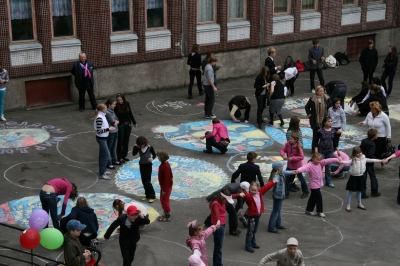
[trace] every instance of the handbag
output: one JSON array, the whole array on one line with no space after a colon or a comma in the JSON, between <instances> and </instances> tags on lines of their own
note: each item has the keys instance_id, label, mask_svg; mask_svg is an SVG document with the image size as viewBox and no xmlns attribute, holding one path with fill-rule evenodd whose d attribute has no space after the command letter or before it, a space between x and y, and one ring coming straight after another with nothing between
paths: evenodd
<instances>
[{"instance_id":1,"label":"handbag","mask_svg":"<svg viewBox=\"0 0 400 266\"><path fill-rule=\"evenodd\" d=\"M298 72L305 72L305 68L303 64L300 60L296 60L295 64L298 70Z\"/></svg>"},{"instance_id":2,"label":"handbag","mask_svg":"<svg viewBox=\"0 0 400 266\"><path fill-rule=\"evenodd\" d=\"M390 156L396 152L396 150L394 146L392 146L391 141L387 141L386 144L386 151L381 154L381 158L386 158Z\"/></svg>"}]
</instances>

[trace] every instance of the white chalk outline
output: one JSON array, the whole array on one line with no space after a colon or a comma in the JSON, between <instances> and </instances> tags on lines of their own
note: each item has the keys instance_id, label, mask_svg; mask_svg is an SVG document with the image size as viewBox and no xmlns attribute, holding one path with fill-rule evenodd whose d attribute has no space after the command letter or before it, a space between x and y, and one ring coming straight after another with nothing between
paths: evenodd
<instances>
[{"instance_id":1,"label":"white chalk outline","mask_svg":"<svg viewBox=\"0 0 400 266\"><path fill-rule=\"evenodd\" d=\"M155 101L161 100L174 99L176 99L174 98L167 98L165 99L160 99L154 100L146 104L146 109L150 111L151 112L158 114L169 116L189 116L198 115L204 112L205 111L203 111L196 113L192 114L176 115L167 113L160 110L155 106ZM153 108L157 110L158 111L151 110L149 107L150 103L153 107ZM181 99L186 100L185 98L175 98L178 99L178 100ZM195 104L200 103L202 102L198 102Z\"/></svg>"},{"instance_id":2,"label":"white chalk outline","mask_svg":"<svg viewBox=\"0 0 400 266\"><path fill-rule=\"evenodd\" d=\"M76 163L81 164L90 164L99 163L97 162L87 162L77 161L73 160L62 153L59 148L59 142L57 142L56 148L60 155L69 160ZM90 133L94 133L94 131L86 131L84 132L75 133L65 136L68 137L76 135Z\"/></svg>"}]
</instances>

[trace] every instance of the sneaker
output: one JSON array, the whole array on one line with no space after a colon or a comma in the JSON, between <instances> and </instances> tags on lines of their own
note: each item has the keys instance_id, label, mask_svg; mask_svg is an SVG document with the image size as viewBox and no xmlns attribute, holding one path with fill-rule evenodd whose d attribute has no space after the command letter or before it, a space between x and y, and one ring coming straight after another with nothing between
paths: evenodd
<instances>
[{"instance_id":1,"label":"sneaker","mask_svg":"<svg viewBox=\"0 0 400 266\"><path fill-rule=\"evenodd\" d=\"M362 195L361 199L362 197L362 199L366 199L370 197L367 195Z\"/></svg>"},{"instance_id":2,"label":"sneaker","mask_svg":"<svg viewBox=\"0 0 400 266\"><path fill-rule=\"evenodd\" d=\"M150 203L153 203L157 200L155 199L148 199L149 204Z\"/></svg>"},{"instance_id":3,"label":"sneaker","mask_svg":"<svg viewBox=\"0 0 400 266\"><path fill-rule=\"evenodd\" d=\"M240 230L229 230L229 234L234 236L238 236L241 232Z\"/></svg>"},{"instance_id":4,"label":"sneaker","mask_svg":"<svg viewBox=\"0 0 400 266\"><path fill-rule=\"evenodd\" d=\"M254 244L251 246L255 249L259 249L261 247L256 244Z\"/></svg>"},{"instance_id":5,"label":"sneaker","mask_svg":"<svg viewBox=\"0 0 400 266\"><path fill-rule=\"evenodd\" d=\"M205 118L208 119L212 119L212 116L210 115L206 115Z\"/></svg>"},{"instance_id":6,"label":"sneaker","mask_svg":"<svg viewBox=\"0 0 400 266\"><path fill-rule=\"evenodd\" d=\"M147 197L143 197L141 200L142 201L146 201L147 199Z\"/></svg>"},{"instance_id":7,"label":"sneaker","mask_svg":"<svg viewBox=\"0 0 400 266\"><path fill-rule=\"evenodd\" d=\"M251 253L254 253L254 250L252 249L248 249L246 248L245 250Z\"/></svg>"},{"instance_id":8,"label":"sneaker","mask_svg":"<svg viewBox=\"0 0 400 266\"><path fill-rule=\"evenodd\" d=\"M382 194L379 192L372 194L371 192L371 197L378 197Z\"/></svg>"},{"instance_id":9,"label":"sneaker","mask_svg":"<svg viewBox=\"0 0 400 266\"><path fill-rule=\"evenodd\" d=\"M325 218L325 215L322 211L321 213L317 213L319 217L324 218Z\"/></svg>"},{"instance_id":10,"label":"sneaker","mask_svg":"<svg viewBox=\"0 0 400 266\"><path fill-rule=\"evenodd\" d=\"M211 115L212 120L213 119L217 117L216 115L212 114Z\"/></svg>"},{"instance_id":11,"label":"sneaker","mask_svg":"<svg viewBox=\"0 0 400 266\"><path fill-rule=\"evenodd\" d=\"M358 209L367 210L362 204L358 204L357 207Z\"/></svg>"},{"instance_id":12,"label":"sneaker","mask_svg":"<svg viewBox=\"0 0 400 266\"><path fill-rule=\"evenodd\" d=\"M111 163L114 165L121 165L123 163L121 163L117 161L118 162Z\"/></svg>"},{"instance_id":13,"label":"sneaker","mask_svg":"<svg viewBox=\"0 0 400 266\"><path fill-rule=\"evenodd\" d=\"M0 118L1 121L7 121L4 116L5 115L1 115Z\"/></svg>"},{"instance_id":14,"label":"sneaker","mask_svg":"<svg viewBox=\"0 0 400 266\"><path fill-rule=\"evenodd\" d=\"M239 219L240 223L241 221L243 225L246 229L248 226L247 220L243 217L240 217Z\"/></svg>"},{"instance_id":15,"label":"sneaker","mask_svg":"<svg viewBox=\"0 0 400 266\"><path fill-rule=\"evenodd\" d=\"M315 95L315 89L313 89L312 88L311 93L314 93Z\"/></svg>"},{"instance_id":16,"label":"sneaker","mask_svg":"<svg viewBox=\"0 0 400 266\"><path fill-rule=\"evenodd\" d=\"M110 172L105 172L106 175L111 174L113 173Z\"/></svg>"},{"instance_id":17,"label":"sneaker","mask_svg":"<svg viewBox=\"0 0 400 266\"><path fill-rule=\"evenodd\" d=\"M309 195L309 193L303 193L300 198L302 198L303 199L308 197Z\"/></svg>"},{"instance_id":18,"label":"sneaker","mask_svg":"<svg viewBox=\"0 0 400 266\"><path fill-rule=\"evenodd\" d=\"M246 123L248 123L248 120L243 121Z\"/></svg>"},{"instance_id":19,"label":"sneaker","mask_svg":"<svg viewBox=\"0 0 400 266\"><path fill-rule=\"evenodd\" d=\"M110 180L110 177L105 174L104 174L100 176L101 179Z\"/></svg>"},{"instance_id":20,"label":"sneaker","mask_svg":"<svg viewBox=\"0 0 400 266\"><path fill-rule=\"evenodd\" d=\"M106 167L109 169L115 169L115 167L111 164Z\"/></svg>"},{"instance_id":21,"label":"sneaker","mask_svg":"<svg viewBox=\"0 0 400 266\"><path fill-rule=\"evenodd\" d=\"M333 183L330 183L326 185L332 188L334 188L335 187Z\"/></svg>"},{"instance_id":22,"label":"sneaker","mask_svg":"<svg viewBox=\"0 0 400 266\"><path fill-rule=\"evenodd\" d=\"M317 215L313 212L305 211L305 214L312 216L313 216Z\"/></svg>"}]
</instances>

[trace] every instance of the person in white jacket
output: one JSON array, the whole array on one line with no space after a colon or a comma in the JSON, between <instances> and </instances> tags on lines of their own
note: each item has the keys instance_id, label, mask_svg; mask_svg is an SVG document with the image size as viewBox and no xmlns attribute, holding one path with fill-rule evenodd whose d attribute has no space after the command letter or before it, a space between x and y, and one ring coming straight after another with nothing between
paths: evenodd
<instances>
[{"instance_id":1,"label":"person in white jacket","mask_svg":"<svg viewBox=\"0 0 400 266\"><path fill-rule=\"evenodd\" d=\"M376 145L375 156L378 158L382 158L382 153L386 151L387 141L391 141L391 126L389 118L383 111L382 113L382 108L379 102L375 101L370 103L370 111L363 122L359 122L358 125L363 126L368 126L368 129L375 128L378 132L378 138L374 140ZM384 167L384 164L381 164L382 168Z\"/></svg>"}]
</instances>

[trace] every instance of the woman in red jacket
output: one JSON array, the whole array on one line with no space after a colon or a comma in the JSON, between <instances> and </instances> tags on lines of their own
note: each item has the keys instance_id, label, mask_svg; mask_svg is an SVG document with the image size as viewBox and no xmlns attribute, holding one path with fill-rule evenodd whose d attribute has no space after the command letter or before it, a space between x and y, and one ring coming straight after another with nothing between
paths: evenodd
<instances>
[{"instance_id":1,"label":"woman in red jacket","mask_svg":"<svg viewBox=\"0 0 400 266\"><path fill-rule=\"evenodd\" d=\"M173 180L173 176L171 168L169 162L168 163L169 156L167 152L163 150L157 152L158 159L161 163L159 167L158 174L158 178L160 186L160 200L164 213L158 220L164 222L170 221L170 195L172 190Z\"/></svg>"}]
</instances>

